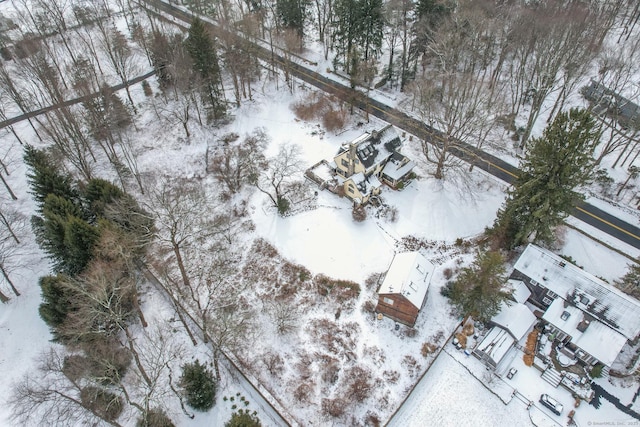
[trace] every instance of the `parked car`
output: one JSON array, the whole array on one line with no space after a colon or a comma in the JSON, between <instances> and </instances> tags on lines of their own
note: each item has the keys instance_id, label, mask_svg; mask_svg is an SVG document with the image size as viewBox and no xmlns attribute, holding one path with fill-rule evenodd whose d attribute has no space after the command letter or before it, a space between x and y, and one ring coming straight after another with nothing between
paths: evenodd
<instances>
[{"instance_id":1,"label":"parked car","mask_svg":"<svg viewBox=\"0 0 640 427\"><path fill-rule=\"evenodd\" d=\"M557 401L546 394L541 394L539 402L544 406L545 406L557 415L561 415L564 406Z\"/></svg>"},{"instance_id":2,"label":"parked car","mask_svg":"<svg viewBox=\"0 0 640 427\"><path fill-rule=\"evenodd\" d=\"M511 368L507 374L507 378L510 379L512 379L517 372L517 369L515 368Z\"/></svg>"}]
</instances>

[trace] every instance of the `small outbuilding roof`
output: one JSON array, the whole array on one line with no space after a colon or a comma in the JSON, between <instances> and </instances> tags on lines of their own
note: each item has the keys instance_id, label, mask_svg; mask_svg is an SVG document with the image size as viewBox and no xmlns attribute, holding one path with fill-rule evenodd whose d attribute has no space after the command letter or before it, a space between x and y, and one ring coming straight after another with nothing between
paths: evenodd
<instances>
[{"instance_id":1,"label":"small outbuilding roof","mask_svg":"<svg viewBox=\"0 0 640 427\"><path fill-rule=\"evenodd\" d=\"M377 294L401 294L411 302L411 304L420 309L422 306L426 296L431 277L435 268L425 257L418 252L408 252L404 253L396 253L393 259L382 284Z\"/></svg>"},{"instance_id":2,"label":"small outbuilding roof","mask_svg":"<svg viewBox=\"0 0 640 427\"><path fill-rule=\"evenodd\" d=\"M531 292L523 281L514 279L509 279L507 285L507 290L512 291L512 298L515 302L523 304L527 301L531 294Z\"/></svg>"},{"instance_id":3,"label":"small outbuilding roof","mask_svg":"<svg viewBox=\"0 0 640 427\"><path fill-rule=\"evenodd\" d=\"M409 160L405 156L398 152L394 152L382 171L382 174L394 180L399 180L409 174L415 166L414 162Z\"/></svg>"},{"instance_id":4,"label":"small outbuilding roof","mask_svg":"<svg viewBox=\"0 0 640 427\"><path fill-rule=\"evenodd\" d=\"M494 316L491 320L493 323L510 332L516 341L520 341L531 329L536 322L536 317L528 307L520 303L514 303L508 304L503 302L499 313Z\"/></svg>"},{"instance_id":5,"label":"small outbuilding roof","mask_svg":"<svg viewBox=\"0 0 640 427\"><path fill-rule=\"evenodd\" d=\"M481 357L483 359L491 363L494 367L497 366L514 344L515 341L511 334L497 325L489 331L480 344L475 348L474 353Z\"/></svg>"}]
</instances>

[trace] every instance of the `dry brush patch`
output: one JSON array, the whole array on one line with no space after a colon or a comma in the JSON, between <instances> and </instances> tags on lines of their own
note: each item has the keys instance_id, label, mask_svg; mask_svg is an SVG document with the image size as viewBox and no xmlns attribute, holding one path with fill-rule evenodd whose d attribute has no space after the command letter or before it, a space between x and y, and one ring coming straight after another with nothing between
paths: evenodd
<instances>
[{"instance_id":1,"label":"dry brush patch","mask_svg":"<svg viewBox=\"0 0 640 427\"><path fill-rule=\"evenodd\" d=\"M327 131L335 132L345 127L347 112L341 105L335 106L339 102L333 97L329 97L320 93L314 92L309 94L305 99L298 101L291 106L297 118L304 121L321 120L324 127Z\"/></svg>"},{"instance_id":2,"label":"dry brush patch","mask_svg":"<svg viewBox=\"0 0 640 427\"><path fill-rule=\"evenodd\" d=\"M526 366L532 366L534 362L535 352L535 348L539 332L537 329L533 329L528 335L525 347L525 353L523 357L523 360Z\"/></svg>"}]
</instances>

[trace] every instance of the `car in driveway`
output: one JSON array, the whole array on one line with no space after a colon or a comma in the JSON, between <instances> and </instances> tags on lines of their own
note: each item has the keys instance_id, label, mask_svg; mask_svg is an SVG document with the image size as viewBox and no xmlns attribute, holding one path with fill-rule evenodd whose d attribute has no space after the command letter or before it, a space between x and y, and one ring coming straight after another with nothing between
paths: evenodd
<instances>
[{"instance_id":1,"label":"car in driveway","mask_svg":"<svg viewBox=\"0 0 640 427\"><path fill-rule=\"evenodd\" d=\"M563 409L563 405L561 404L556 400L546 394L542 394L540 397L539 401L541 404L549 409L557 415L561 415Z\"/></svg>"},{"instance_id":2,"label":"car in driveway","mask_svg":"<svg viewBox=\"0 0 640 427\"><path fill-rule=\"evenodd\" d=\"M512 379L515 375L517 373L517 369L516 368L512 368L508 371L507 376L507 378L510 379Z\"/></svg>"}]
</instances>

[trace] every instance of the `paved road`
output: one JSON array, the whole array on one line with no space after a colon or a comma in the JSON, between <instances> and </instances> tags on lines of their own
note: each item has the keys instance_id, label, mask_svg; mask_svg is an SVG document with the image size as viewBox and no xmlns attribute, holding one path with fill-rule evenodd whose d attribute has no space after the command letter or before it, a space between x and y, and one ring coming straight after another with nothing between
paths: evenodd
<instances>
[{"instance_id":1,"label":"paved road","mask_svg":"<svg viewBox=\"0 0 640 427\"><path fill-rule=\"evenodd\" d=\"M68 100L56 105L50 106L29 112L0 122L0 129L7 127L24 120L36 117L59 108L68 107L79 103L84 102L102 95L102 93L94 93L89 95ZM128 81L127 86L131 86L140 82L156 74L156 71L151 71L143 75L138 76ZM111 91L117 91L124 88L125 84L122 83L111 87Z\"/></svg>"},{"instance_id":2,"label":"paved road","mask_svg":"<svg viewBox=\"0 0 640 427\"><path fill-rule=\"evenodd\" d=\"M369 97L363 93L329 79L301 65L272 52L266 47L257 44L253 46L255 53L265 61L274 61L287 69L298 78L355 106L391 124L433 144L439 145L444 137L441 132L412 117L400 111ZM574 217L640 250L640 229L635 224L631 224L587 203L581 202L570 212ZM509 184L513 183L519 172L517 168L500 159L473 146L465 143L460 142L450 151L457 157L484 170L505 182ZM188 23L193 18L190 14L175 6L156 0L144 0L148 4L169 14L178 19ZM210 24L217 32L224 31L220 27Z\"/></svg>"}]
</instances>

